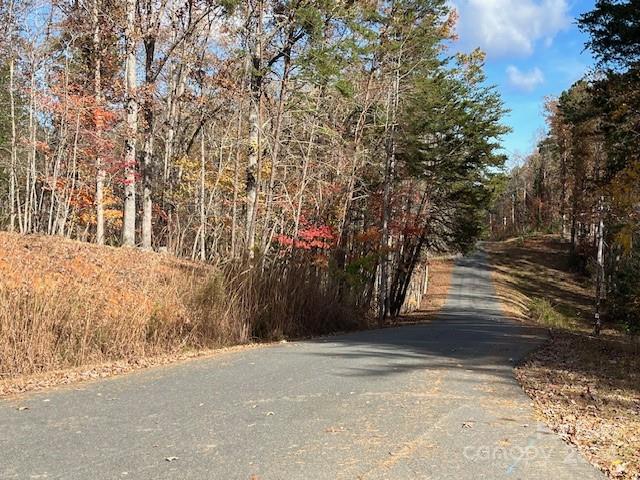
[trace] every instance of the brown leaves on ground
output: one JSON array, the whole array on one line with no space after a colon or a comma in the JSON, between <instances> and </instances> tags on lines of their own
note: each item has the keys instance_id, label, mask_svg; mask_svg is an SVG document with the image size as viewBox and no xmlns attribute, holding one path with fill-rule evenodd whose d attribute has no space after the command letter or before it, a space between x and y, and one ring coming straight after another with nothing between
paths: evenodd
<instances>
[{"instance_id":1,"label":"brown leaves on ground","mask_svg":"<svg viewBox=\"0 0 640 480\"><path fill-rule=\"evenodd\" d=\"M451 279L453 268L455 262L453 258L446 258L431 260L429 266L429 281L426 295L424 296L421 308L421 312L432 313L436 313L440 311L445 304L451 284Z\"/></svg>"},{"instance_id":2,"label":"brown leaves on ground","mask_svg":"<svg viewBox=\"0 0 640 480\"><path fill-rule=\"evenodd\" d=\"M584 456L612 478L640 480L640 348L631 348L628 343L605 338L593 338L585 335L566 332L556 332L548 345L533 354L517 371L516 375L525 390L535 401L536 408L553 430L578 447Z\"/></svg>"},{"instance_id":3,"label":"brown leaves on ground","mask_svg":"<svg viewBox=\"0 0 640 480\"><path fill-rule=\"evenodd\" d=\"M417 311L405 315L395 320L394 325L402 325L418 323L430 320L436 314L443 308L446 302L451 283L452 274L455 261L455 257L442 257L429 260L429 279L427 285L427 293L423 296Z\"/></svg>"},{"instance_id":4,"label":"brown leaves on ground","mask_svg":"<svg viewBox=\"0 0 640 480\"><path fill-rule=\"evenodd\" d=\"M487 245L494 267L494 282L506 314L530 322L529 306L537 300L544 300L568 320L566 329L554 330L550 342L530 356L527 361L516 369L516 375L525 390L534 400L537 412L551 427L567 441L577 446L584 456L612 479L640 480L640 343L612 328L606 329L598 339L590 336L593 307L593 291L587 279L571 272L567 244L555 236L548 235L502 242L492 242Z\"/></svg>"}]
</instances>

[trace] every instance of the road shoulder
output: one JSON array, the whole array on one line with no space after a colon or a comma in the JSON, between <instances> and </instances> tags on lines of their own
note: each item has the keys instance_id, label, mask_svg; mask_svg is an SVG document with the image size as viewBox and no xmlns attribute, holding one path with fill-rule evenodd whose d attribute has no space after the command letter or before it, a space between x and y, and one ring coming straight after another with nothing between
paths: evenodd
<instances>
[{"instance_id":1,"label":"road shoulder","mask_svg":"<svg viewBox=\"0 0 640 480\"><path fill-rule=\"evenodd\" d=\"M534 402L537 415L567 442L577 447L588 460L612 479L637 480L640 475L640 348L633 340L614 329L606 329L599 338L591 337L590 319L593 302L593 293L585 278L571 272L566 244L554 236L539 236L531 238L489 243L486 247L493 266L493 279L502 304L504 314L518 321L546 327L551 333L549 341L541 348L533 352L516 370L517 379Z\"/></svg>"}]
</instances>

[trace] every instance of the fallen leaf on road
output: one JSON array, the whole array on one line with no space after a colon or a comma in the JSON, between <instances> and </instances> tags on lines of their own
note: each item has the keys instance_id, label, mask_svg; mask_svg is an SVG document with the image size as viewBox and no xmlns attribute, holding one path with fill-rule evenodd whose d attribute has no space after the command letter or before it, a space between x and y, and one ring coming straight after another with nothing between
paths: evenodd
<instances>
[{"instance_id":1,"label":"fallen leaf on road","mask_svg":"<svg viewBox=\"0 0 640 480\"><path fill-rule=\"evenodd\" d=\"M167 457L164 459L168 462L171 462L175 461L179 459L179 457L171 456L173 457Z\"/></svg>"},{"instance_id":2,"label":"fallen leaf on road","mask_svg":"<svg viewBox=\"0 0 640 480\"><path fill-rule=\"evenodd\" d=\"M29 410L29 407L25 406L21 406L17 407L18 412L19 411L22 411Z\"/></svg>"},{"instance_id":3,"label":"fallen leaf on road","mask_svg":"<svg viewBox=\"0 0 640 480\"><path fill-rule=\"evenodd\" d=\"M345 431L344 427L330 427L324 430L327 433L338 433L343 432Z\"/></svg>"},{"instance_id":4,"label":"fallen leaf on road","mask_svg":"<svg viewBox=\"0 0 640 480\"><path fill-rule=\"evenodd\" d=\"M473 428L473 423L471 422L463 422L462 427L462 428L466 429L470 429Z\"/></svg>"}]
</instances>

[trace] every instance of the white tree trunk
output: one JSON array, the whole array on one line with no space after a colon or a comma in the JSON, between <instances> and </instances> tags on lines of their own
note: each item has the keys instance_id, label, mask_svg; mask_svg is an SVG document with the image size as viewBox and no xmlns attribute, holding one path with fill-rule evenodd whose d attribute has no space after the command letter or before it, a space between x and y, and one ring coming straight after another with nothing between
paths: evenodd
<instances>
[{"instance_id":1,"label":"white tree trunk","mask_svg":"<svg viewBox=\"0 0 640 480\"><path fill-rule=\"evenodd\" d=\"M10 168L9 175L10 179L9 191L10 213L10 219L9 228L11 232L15 232L16 222L16 175L17 153L17 141L16 122L15 107L14 84L14 66L15 62L12 53L9 63L9 86L10 108L11 125Z\"/></svg>"},{"instance_id":2,"label":"white tree trunk","mask_svg":"<svg viewBox=\"0 0 640 480\"><path fill-rule=\"evenodd\" d=\"M153 137L152 126L147 126L148 131L145 136L143 151L143 183L142 204L143 210L141 247L149 251L152 247L152 211L153 207L152 200L152 191L153 167L152 163L153 147Z\"/></svg>"},{"instance_id":3,"label":"white tree trunk","mask_svg":"<svg viewBox=\"0 0 640 480\"><path fill-rule=\"evenodd\" d=\"M138 123L137 115L138 107L136 96L137 83L136 76L136 47L135 32L136 10L136 0L126 0L126 10L127 22L125 34L125 44L126 58L125 62L126 78L126 133L124 159L125 167L125 185L124 212L122 238L122 244L126 246L135 246L136 189L136 142Z\"/></svg>"},{"instance_id":4,"label":"white tree trunk","mask_svg":"<svg viewBox=\"0 0 640 480\"><path fill-rule=\"evenodd\" d=\"M601 313L601 305L603 296L604 282L604 201L604 197L599 198L599 204L598 208L599 212L599 220L597 230L597 268L596 291L596 307L594 327L594 333L599 336L602 326L600 315Z\"/></svg>"},{"instance_id":5,"label":"white tree trunk","mask_svg":"<svg viewBox=\"0 0 640 480\"><path fill-rule=\"evenodd\" d=\"M261 111L263 80L262 50L263 46L263 14L264 4L263 0L258 0L255 14L253 37L253 50L251 54L251 85L249 121L249 144L248 161L246 173L246 202L245 247L248 258L253 258L255 254L255 228L258 192L258 167L261 150Z\"/></svg>"},{"instance_id":6,"label":"white tree trunk","mask_svg":"<svg viewBox=\"0 0 640 480\"><path fill-rule=\"evenodd\" d=\"M205 187L206 162L205 151L205 129L202 130L200 141L200 171L200 227L200 261L206 261L206 219L205 198L206 194Z\"/></svg>"}]
</instances>

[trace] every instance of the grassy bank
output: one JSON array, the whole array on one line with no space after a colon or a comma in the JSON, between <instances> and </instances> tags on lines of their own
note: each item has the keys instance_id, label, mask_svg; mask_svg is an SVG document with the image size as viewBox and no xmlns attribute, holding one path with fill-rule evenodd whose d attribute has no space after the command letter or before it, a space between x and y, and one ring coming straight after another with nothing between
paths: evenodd
<instances>
[{"instance_id":1,"label":"grassy bank","mask_svg":"<svg viewBox=\"0 0 640 480\"><path fill-rule=\"evenodd\" d=\"M613 325L608 325L600 337L591 336L593 312L593 291L588 278L572 272L568 245L555 236L537 236L487 244L494 268L494 281L506 315L547 327L551 330L550 342L533 354L517 369L516 374L524 389L533 398L538 414L547 424L569 442L577 446L584 455L611 478L634 480L640 479L640 348L637 339L625 335Z\"/></svg>"},{"instance_id":2,"label":"grassy bank","mask_svg":"<svg viewBox=\"0 0 640 480\"><path fill-rule=\"evenodd\" d=\"M239 264L216 268L151 252L103 247L52 237L4 234L0 236L0 394L21 391L56 381L46 378L47 372L66 381L63 371L86 368L90 375L103 376L154 363L162 363L199 351L252 342L295 338L363 328L368 324L357 294L327 270L294 258L259 268L246 268Z\"/></svg>"}]
</instances>

